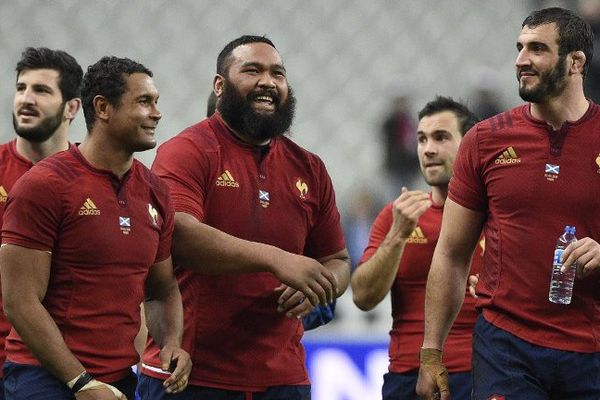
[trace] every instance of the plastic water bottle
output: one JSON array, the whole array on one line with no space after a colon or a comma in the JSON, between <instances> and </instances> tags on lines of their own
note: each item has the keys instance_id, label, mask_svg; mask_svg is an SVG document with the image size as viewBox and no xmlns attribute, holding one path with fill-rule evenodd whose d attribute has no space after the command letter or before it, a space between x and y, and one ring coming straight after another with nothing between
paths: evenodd
<instances>
[{"instance_id":1,"label":"plastic water bottle","mask_svg":"<svg viewBox=\"0 0 600 400\"><path fill-rule=\"evenodd\" d=\"M554 253L552 272L549 293L549 301L558 304L570 304L571 302L574 280L576 273L576 264L572 265L568 270L563 273L561 270L563 264L561 260L565 248L572 242L577 240L575 236L576 228L573 226L566 226L563 234L558 239Z\"/></svg>"}]
</instances>

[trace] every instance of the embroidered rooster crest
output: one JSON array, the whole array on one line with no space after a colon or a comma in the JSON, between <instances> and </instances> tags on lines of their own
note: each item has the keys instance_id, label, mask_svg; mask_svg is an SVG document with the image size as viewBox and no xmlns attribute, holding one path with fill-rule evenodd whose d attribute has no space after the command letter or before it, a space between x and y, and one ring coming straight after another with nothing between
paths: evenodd
<instances>
[{"instance_id":1,"label":"embroidered rooster crest","mask_svg":"<svg viewBox=\"0 0 600 400\"><path fill-rule=\"evenodd\" d=\"M308 192L308 185L299 178L298 179L296 183L296 187L298 190L302 199L305 199Z\"/></svg>"},{"instance_id":2,"label":"embroidered rooster crest","mask_svg":"<svg viewBox=\"0 0 600 400\"><path fill-rule=\"evenodd\" d=\"M158 213L156 209L150 204L148 204L148 212L152 222L154 226L158 226Z\"/></svg>"}]
</instances>

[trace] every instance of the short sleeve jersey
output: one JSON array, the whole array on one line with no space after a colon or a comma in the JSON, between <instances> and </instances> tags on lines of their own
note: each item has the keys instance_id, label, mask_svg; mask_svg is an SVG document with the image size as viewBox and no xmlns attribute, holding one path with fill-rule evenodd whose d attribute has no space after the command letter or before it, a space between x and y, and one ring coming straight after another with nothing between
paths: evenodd
<instances>
[{"instance_id":1,"label":"short sleeve jersey","mask_svg":"<svg viewBox=\"0 0 600 400\"><path fill-rule=\"evenodd\" d=\"M92 375L105 382L113 382L127 376L130 367L139 360L132 342L140 327L139 306L144 297L144 285L150 266L169 257L174 218L174 214L167 187L137 160L121 181L109 171L95 169L83 157L74 144L68 151L59 153L40 162L22 177L10 193L4 217L2 244L9 244L52 253L50 277L43 305L56 323L69 349ZM6 343L7 358L16 363L34 365L40 364L29 351L16 331L12 328Z\"/></svg>"},{"instance_id":2,"label":"short sleeve jersey","mask_svg":"<svg viewBox=\"0 0 600 400\"><path fill-rule=\"evenodd\" d=\"M34 165L31 162L18 154L16 150L16 140L0 145L0 228L2 225L4 210L7 202L8 196L17 180ZM10 331L11 327L2 310L1 295L0 297L0 365L3 365L6 356L4 343L6 337ZM3 375L3 371L0 367L0 380Z\"/></svg>"},{"instance_id":3,"label":"short sleeve jersey","mask_svg":"<svg viewBox=\"0 0 600 400\"><path fill-rule=\"evenodd\" d=\"M419 352L423 341L425 296L427 279L434 250L437 243L441 226L443 207L433 205L420 217L416 226L407 241L400 262L397 275L391 289L393 326L390 335L389 354L390 360L389 371L396 373L412 373L419 370ZM477 315L474 298L468 292L465 286L465 300L448 336L444 353L444 361L450 373L471 371L472 334ZM369 260L375 253L385 238L393 223L392 205L390 202L378 215L371 230L369 241L359 265ZM471 268L471 275L478 272L485 246L482 238L474 252Z\"/></svg>"},{"instance_id":4,"label":"short sleeve jersey","mask_svg":"<svg viewBox=\"0 0 600 400\"><path fill-rule=\"evenodd\" d=\"M290 252L318 259L339 252L345 247L331 181L321 160L284 137L274 138L266 148L247 145L235 138L217 113L211 117L190 127L161 146L152 168L170 187L176 211L189 214L206 224L239 238L273 245ZM262 390L269 386L308 383L304 349L300 342L303 334L302 322L277 312L277 295L273 290L282 283L271 273L252 273L237 275L198 275L176 268L184 305L184 348L190 352L194 364L190 384L234 390ZM159 368L158 351L151 342L144 355L144 364ZM144 373L160 378L165 376L146 368Z\"/></svg>"},{"instance_id":5,"label":"short sleeve jersey","mask_svg":"<svg viewBox=\"0 0 600 400\"><path fill-rule=\"evenodd\" d=\"M600 117L598 105L590 102L589 109L579 121L565 123L558 132L531 116L529 105L523 105L479 123L467 134L461 143L449 189L449 198L462 206L485 214L486 250L477 289L479 294L478 306L483 307L483 314L487 321L531 343L549 348L587 353L600 351L600 293L597 276L575 280L572 304L560 305L548 302L554 248L566 225L575 225L578 238L588 237L600 240L600 204Z\"/></svg>"}]
</instances>

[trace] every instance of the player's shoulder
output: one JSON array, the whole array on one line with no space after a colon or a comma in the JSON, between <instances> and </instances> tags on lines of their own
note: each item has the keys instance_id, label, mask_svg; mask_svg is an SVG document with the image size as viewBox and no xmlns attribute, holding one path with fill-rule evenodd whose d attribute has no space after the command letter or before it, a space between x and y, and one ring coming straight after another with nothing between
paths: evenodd
<instances>
[{"instance_id":1,"label":"player's shoulder","mask_svg":"<svg viewBox=\"0 0 600 400\"><path fill-rule=\"evenodd\" d=\"M320 168L324 167L324 163L320 156L313 152L300 145L294 141L288 136L282 136L277 138L277 145L286 156L286 158L291 159L297 160L308 166L312 166Z\"/></svg>"},{"instance_id":2,"label":"player's shoulder","mask_svg":"<svg viewBox=\"0 0 600 400\"><path fill-rule=\"evenodd\" d=\"M72 146L68 150L59 152L42 160L33 166L30 171L33 174L44 175L68 182L72 182L81 176L81 162L75 159L73 145Z\"/></svg>"},{"instance_id":3,"label":"player's shoulder","mask_svg":"<svg viewBox=\"0 0 600 400\"><path fill-rule=\"evenodd\" d=\"M11 140L11 141L4 143L0 144L0 154L4 154L9 153L12 145L13 145L14 141L15 140Z\"/></svg>"},{"instance_id":4,"label":"player's shoulder","mask_svg":"<svg viewBox=\"0 0 600 400\"><path fill-rule=\"evenodd\" d=\"M137 159L134 159L134 163L132 167L133 173L137 175L142 182L147 185L153 189L161 191L169 191L166 185L161 178L150 169Z\"/></svg>"},{"instance_id":5,"label":"player's shoulder","mask_svg":"<svg viewBox=\"0 0 600 400\"><path fill-rule=\"evenodd\" d=\"M219 143L214 125L210 123L211 118L207 118L184 129L161 145L158 150L159 152L177 149L177 150L199 148L215 148Z\"/></svg>"},{"instance_id":6,"label":"player's shoulder","mask_svg":"<svg viewBox=\"0 0 600 400\"><path fill-rule=\"evenodd\" d=\"M14 140L14 139L10 141L2 144L0 144L0 163L4 164L8 162L10 162L10 160L14 159L15 155L15 148L14 148L16 140Z\"/></svg>"},{"instance_id":7,"label":"player's shoulder","mask_svg":"<svg viewBox=\"0 0 600 400\"><path fill-rule=\"evenodd\" d=\"M481 121L474 126L472 130L478 135L499 134L512 129L518 127L524 123L528 105L524 104L500 113Z\"/></svg>"}]
</instances>

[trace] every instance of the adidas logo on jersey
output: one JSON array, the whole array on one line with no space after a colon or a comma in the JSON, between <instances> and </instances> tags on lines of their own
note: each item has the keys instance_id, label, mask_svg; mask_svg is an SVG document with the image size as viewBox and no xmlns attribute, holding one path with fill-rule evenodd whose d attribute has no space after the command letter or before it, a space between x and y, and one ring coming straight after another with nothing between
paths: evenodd
<instances>
[{"instance_id":1,"label":"adidas logo on jersey","mask_svg":"<svg viewBox=\"0 0 600 400\"><path fill-rule=\"evenodd\" d=\"M81 215L99 215L102 213L101 212L90 198L87 198L83 204L80 208L78 214Z\"/></svg>"},{"instance_id":2,"label":"adidas logo on jersey","mask_svg":"<svg viewBox=\"0 0 600 400\"><path fill-rule=\"evenodd\" d=\"M428 240L423 233L422 229L418 226L413 230L407 241L408 243L419 244L424 244L428 242Z\"/></svg>"},{"instance_id":3,"label":"adidas logo on jersey","mask_svg":"<svg viewBox=\"0 0 600 400\"><path fill-rule=\"evenodd\" d=\"M497 158L496 157L495 164L514 164L519 163L522 161L521 160L517 155L513 147L511 146L504 150Z\"/></svg>"},{"instance_id":4,"label":"adidas logo on jersey","mask_svg":"<svg viewBox=\"0 0 600 400\"><path fill-rule=\"evenodd\" d=\"M216 184L217 186L230 187L236 187L236 188L240 186L238 182L237 183L231 174L228 170L225 170L217 179Z\"/></svg>"},{"instance_id":5,"label":"adidas logo on jersey","mask_svg":"<svg viewBox=\"0 0 600 400\"><path fill-rule=\"evenodd\" d=\"M6 202L7 200L8 194L5 189L1 184L0 187L0 202Z\"/></svg>"}]
</instances>

